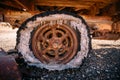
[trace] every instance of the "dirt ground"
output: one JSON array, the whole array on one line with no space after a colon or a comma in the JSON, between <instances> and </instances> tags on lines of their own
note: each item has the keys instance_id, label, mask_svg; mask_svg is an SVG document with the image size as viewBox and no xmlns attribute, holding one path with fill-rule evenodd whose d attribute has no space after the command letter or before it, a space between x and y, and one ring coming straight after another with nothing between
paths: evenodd
<instances>
[{"instance_id":1,"label":"dirt ground","mask_svg":"<svg viewBox=\"0 0 120 80\"><path fill-rule=\"evenodd\" d=\"M60 71L49 71L45 69L38 69L34 67L30 68L29 73L30 71L33 75L29 78L33 77L36 78L35 76L38 76L40 80L120 80L120 40L98 40L92 39L92 48L93 48L90 53L89 53L87 58L84 60L83 65L76 69L68 69ZM16 44L16 35L17 29L13 29L7 26L5 27L0 26L0 47L1 47L6 51L11 50L9 49L14 49ZM23 79L24 80L29 80L27 75L25 73ZM34 72L31 70L34 69Z\"/></svg>"}]
</instances>

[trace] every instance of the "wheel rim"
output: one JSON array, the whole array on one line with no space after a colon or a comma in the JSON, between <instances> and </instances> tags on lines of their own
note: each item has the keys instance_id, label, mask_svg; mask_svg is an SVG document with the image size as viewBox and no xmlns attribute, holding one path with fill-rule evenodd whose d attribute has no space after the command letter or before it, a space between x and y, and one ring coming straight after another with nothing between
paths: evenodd
<instances>
[{"instance_id":1,"label":"wheel rim","mask_svg":"<svg viewBox=\"0 0 120 80\"><path fill-rule=\"evenodd\" d=\"M54 24L56 25L45 24L47 25L45 25L38 27L38 28L34 33L32 39L32 49L35 56L43 63L51 63L64 64L70 61L75 55L77 51L78 47L78 42L76 32L70 27L66 25Z\"/></svg>"}]
</instances>

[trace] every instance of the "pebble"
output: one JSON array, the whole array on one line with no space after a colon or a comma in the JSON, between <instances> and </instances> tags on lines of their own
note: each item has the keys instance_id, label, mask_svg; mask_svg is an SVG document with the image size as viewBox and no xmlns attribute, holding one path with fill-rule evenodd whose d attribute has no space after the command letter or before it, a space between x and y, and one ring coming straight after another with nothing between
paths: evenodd
<instances>
[{"instance_id":1,"label":"pebble","mask_svg":"<svg viewBox=\"0 0 120 80\"><path fill-rule=\"evenodd\" d=\"M100 71L97 71L98 74L100 74Z\"/></svg>"}]
</instances>

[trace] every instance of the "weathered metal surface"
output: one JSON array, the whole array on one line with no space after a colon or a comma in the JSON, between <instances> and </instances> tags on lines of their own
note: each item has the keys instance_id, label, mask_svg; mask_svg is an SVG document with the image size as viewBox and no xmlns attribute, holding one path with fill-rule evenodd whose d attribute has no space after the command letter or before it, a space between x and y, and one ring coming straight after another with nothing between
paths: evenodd
<instances>
[{"instance_id":1,"label":"weathered metal surface","mask_svg":"<svg viewBox=\"0 0 120 80\"><path fill-rule=\"evenodd\" d=\"M32 39L32 47L35 55L40 61L44 63L48 63L52 62L53 63L66 63L72 59L76 53L78 46L77 36L75 31L71 28L69 26L63 25L52 25L52 26L48 24L48 25L43 26L37 29L37 30L34 34L33 38Z\"/></svg>"},{"instance_id":2,"label":"weathered metal surface","mask_svg":"<svg viewBox=\"0 0 120 80\"><path fill-rule=\"evenodd\" d=\"M92 38L97 39L101 39L114 40L120 39L120 31L119 27L120 23L118 23L120 22L116 23L106 24L108 23L102 24L93 23L95 24L91 23L93 24L89 24L90 28L90 33L91 31Z\"/></svg>"},{"instance_id":3,"label":"weathered metal surface","mask_svg":"<svg viewBox=\"0 0 120 80\"><path fill-rule=\"evenodd\" d=\"M17 63L15 61L14 57L13 57L10 55L6 55L7 53L2 50L0 50L0 80L21 80L21 76L19 71L18 68Z\"/></svg>"},{"instance_id":4,"label":"weathered metal surface","mask_svg":"<svg viewBox=\"0 0 120 80\"><path fill-rule=\"evenodd\" d=\"M102 39L111 40L115 40L120 39L120 32L114 32L107 30L97 30L92 33L92 38L97 39Z\"/></svg>"}]
</instances>

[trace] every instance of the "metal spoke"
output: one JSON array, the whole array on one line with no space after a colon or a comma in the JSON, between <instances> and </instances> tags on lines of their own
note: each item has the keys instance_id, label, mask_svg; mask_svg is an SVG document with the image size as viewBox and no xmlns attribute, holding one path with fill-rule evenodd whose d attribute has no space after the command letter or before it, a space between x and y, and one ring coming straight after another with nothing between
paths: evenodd
<instances>
[{"instance_id":1,"label":"metal spoke","mask_svg":"<svg viewBox=\"0 0 120 80\"><path fill-rule=\"evenodd\" d=\"M55 50L55 60L58 60L59 59L59 55L58 50Z\"/></svg>"},{"instance_id":2,"label":"metal spoke","mask_svg":"<svg viewBox=\"0 0 120 80\"><path fill-rule=\"evenodd\" d=\"M53 26L52 28L53 38L57 37L56 36L56 28Z\"/></svg>"}]
</instances>

